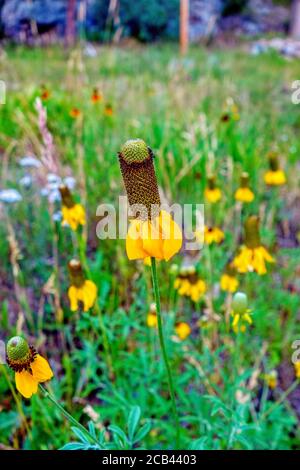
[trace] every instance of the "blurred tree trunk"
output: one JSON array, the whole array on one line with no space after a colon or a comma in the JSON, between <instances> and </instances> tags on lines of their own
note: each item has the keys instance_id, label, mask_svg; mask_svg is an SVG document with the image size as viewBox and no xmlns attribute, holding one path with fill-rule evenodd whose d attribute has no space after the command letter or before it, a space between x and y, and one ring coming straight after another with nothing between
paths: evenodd
<instances>
[{"instance_id":1,"label":"blurred tree trunk","mask_svg":"<svg viewBox=\"0 0 300 470\"><path fill-rule=\"evenodd\" d=\"M300 0L293 0L292 4L291 15L291 22L290 33L292 37L296 39L300 39Z\"/></svg>"},{"instance_id":2,"label":"blurred tree trunk","mask_svg":"<svg viewBox=\"0 0 300 470\"><path fill-rule=\"evenodd\" d=\"M180 0L180 50L181 54L185 54L187 52L189 44L189 0Z\"/></svg>"},{"instance_id":3,"label":"blurred tree trunk","mask_svg":"<svg viewBox=\"0 0 300 470\"><path fill-rule=\"evenodd\" d=\"M75 19L76 11L76 0L68 0L67 4L66 23L65 38L65 42L66 46L70 46L74 45L75 41L76 29Z\"/></svg>"}]
</instances>

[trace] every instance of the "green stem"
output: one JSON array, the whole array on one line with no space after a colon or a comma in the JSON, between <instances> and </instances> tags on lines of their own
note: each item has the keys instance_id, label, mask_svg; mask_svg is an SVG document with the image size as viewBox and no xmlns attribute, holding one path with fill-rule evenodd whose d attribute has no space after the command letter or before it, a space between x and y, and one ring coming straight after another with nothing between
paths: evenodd
<instances>
[{"instance_id":1,"label":"green stem","mask_svg":"<svg viewBox=\"0 0 300 470\"><path fill-rule=\"evenodd\" d=\"M82 425L71 415L64 409L62 405L60 405L57 401L43 385L39 384L39 386L43 393L45 397L49 399L58 409L65 418L73 425L78 428L94 442L99 447L101 446L100 445L97 439L89 433L87 429Z\"/></svg>"},{"instance_id":2,"label":"green stem","mask_svg":"<svg viewBox=\"0 0 300 470\"><path fill-rule=\"evenodd\" d=\"M153 288L155 299L157 313L158 327L159 337L161 349L165 366L167 373L169 389L176 428L176 447L179 448L180 436L180 430L178 413L176 405L175 395L173 381L170 367L166 350L163 329L163 325L161 312L160 297L158 283L156 267L156 262L155 258L151 257L151 264L152 274Z\"/></svg>"}]
</instances>

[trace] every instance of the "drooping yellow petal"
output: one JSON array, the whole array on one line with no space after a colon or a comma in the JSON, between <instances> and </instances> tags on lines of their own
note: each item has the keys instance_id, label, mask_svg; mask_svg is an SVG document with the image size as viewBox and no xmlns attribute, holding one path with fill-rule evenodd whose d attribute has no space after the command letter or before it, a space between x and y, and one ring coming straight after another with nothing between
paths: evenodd
<instances>
[{"instance_id":1,"label":"drooping yellow petal","mask_svg":"<svg viewBox=\"0 0 300 470\"><path fill-rule=\"evenodd\" d=\"M150 254L147 254L143 248L142 235L142 222L136 219L131 221L128 231L126 239L126 250L129 260L142 259L146 258Z\"/></svg>"},{"instance_id":2,"label":"drooping yellow petal","mask_svg":"<svg viewBox=\"0 0 300 470\"><path fill-rule=\"evenodd\" d=\"M15 375L16 389L26 398L30 398L33 394L37 393L38 386L38 382L33 376L30 372L24 370L21 372L16 372Z\"/></svg>"},{"instance_id":3,"label":"drooping yellow petal","mask_svg":"<svg viewBox=\"0 0 300 470\"><path fill-rule=\"evenodd\" d=\"M74 286L70 286L68 290L68 295L70 302L70 307L71 311L77 311L78 309L78 298L77 293L78 289Z\"/></svg>"},{"instance_id":4,"label":"drooping yellow petal","mask_svg":"<svg viewBox=\"0 0 300 470\"><path fill-rule=\"evenodd\" d=\"M44 382L51 379L53 377L53 373L48 362L48 361L38 354L37 355L34 360L31 364L30 366L32 371L33 378L38 382Z\"/></svg>"},{"instance_id":5,"label":"drooping yellow petal","mask_svg":"<svg viewBox=\"0 0 300 470\"><path fill-rule=\"evenodd\" d=\"M152 222L148 221L144 221L142 224L142 238L143 248L145 252L146 252L148 256L153 257L157 259L163 259L163 243L161 234L159 231L159 227L156 220Z\"/></svg>"},{"instance_id":6,"label":"drooping yellow petal","mask_svg":"<svg viewBox=\"0 0 300 470\"><path fill-rule=\"evenodd\" d=\"M243 187L239 188L238 188L235 194L235 199L238 201L248 203L252 202L254 198L254 194L251 190L250 188L244 187L246 188Z\"/></svg>"},{"instance_id":7,"label":"drooping yellow petal","mask_svg":"<svg viewBox=\"0 0 300 470\"><path fill-rule=\"evenodd\" d=\"M83 287L82 288L82 295L83 293L82 299L81 299L84 305L84 311L88 311L94 304L96 299L97 293L97 287L94 282L90 281L91 280L86 280Z\"/></svg>"},{"instance_id":8,"label":"drooping yellow petal","mask_svg":"<svg viewBox=\"0 0 300 470\"><path fill-rule=\"evenodd\" d=\"M180 251L182 244L182 231L178 225L173 219L169 213L163 210L159 214L159 223L162 235L163 243L163 258L167 261L173 256Z\"/></svg>"}]
</instances>

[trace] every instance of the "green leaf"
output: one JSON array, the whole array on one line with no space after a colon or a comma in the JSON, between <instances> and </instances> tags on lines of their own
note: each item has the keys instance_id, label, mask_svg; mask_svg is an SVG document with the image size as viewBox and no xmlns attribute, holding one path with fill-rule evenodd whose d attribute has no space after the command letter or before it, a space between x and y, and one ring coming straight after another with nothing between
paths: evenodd
<instances>
[{"instance_id":1,"label":"green leaf","mask_svg":"<svg viewBox=\"0 0 300 470\"><path fill-rule=\"evenodd\" d=\"M80 429L76 427L73 427L71 428L74 434L78 437L80 441L84 443L88 443L89 444L90 442L87 435L84 434Z\"/></svg>"},{"instance_id":2,"label":"green leaf","mask_svg":"<svg viewBox=\"0 0 300 470\"><path fill-rule=\"evenodd\" d=\"M148 421L142 426L136 434L134 438L133 444L143 439L149 432L151 428L151 424L150 421Z\"/></svg>"},{"instance_id":3,"label":"green leaf","mask_svg":"<svg viewBox=\"0 0 300 470\"><path fill-rule=\"evenodd\" d=\"M133 406L130 411L128 418L127 426L128 430L128 433L130 441L133 441L136 429L140 419L141 414L141 410L139 406Z\"/></svg>"},{"instance_id":4,"label":"green leaf","mask_svg":"<svg viewBox=\"0 0 300 470\"><path fill-rule=\"evenodd\" d=\"M128 440L128 439L125 433L119 426L115 425L110 425L108 428L112 433L117 435L121 440L122 443L124 444L129 443Z\"/></svg>"}]
</instances>

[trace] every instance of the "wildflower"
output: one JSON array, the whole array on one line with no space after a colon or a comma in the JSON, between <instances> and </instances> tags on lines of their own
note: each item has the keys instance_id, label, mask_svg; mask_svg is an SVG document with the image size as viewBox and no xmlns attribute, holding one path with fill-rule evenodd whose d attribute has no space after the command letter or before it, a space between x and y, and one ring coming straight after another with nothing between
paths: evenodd
<instances>
[{"instance_id":1,"label":"wildflower","mask_svg":"<svg viewBox=\"0 0 300 470\"><path fill-rule=\"evenodd\" d=\"M19 180L19 184L25 188L29 188L32 184L33 181L31 175L25 175Z\"/></svg>"},{"instance_id":2,"label":"wildflower","mask_svg":"<svg viewBox=\"0 0 300 470\"><path fill-rule=\"evenodd\" d=\"M26 398L30 398L32 395L37 393L38 388L38 384L49 380L53 377L53 373L46 359L39 355L32 346L29 346L26 340L19 336L15 336L10 339L7 344L6 349L7 363L9 367L15 371L15 381L17 390Z\"/></svg>"},{"instance_id":3,"label":"wildflower","mask_svg":"<svg viewBox=\"0 0 300 470\"><path fill-rule=\"evenodd\" d=\"M222 276L220 281L220 285L222 290L228 292L233 293L237 290L239 283L238 279L236 277L236 270L233 265L234 264L230 263L226 267L225 271Z\"/></svg>"},{"instance_id":4,"label":"wildflower","mask_svg":"<svg viewBox=\"0 0 300 470\"><path fill-rule=\"evenodd\" d=\"M177 335L182 341L186 339L191 333L191 329L189 325L185 322L180 322L176 324L175 329Z\"/></svg>"},{"instance_id":5,"label":"wildflower","mask_svg":"<svg viewBox=\"0 0 300 470\"><path fill-rule=\"evenodd\" d=\"M43 101L47 101L50 97L50 92L43 84L41 91L41 96L40 96Z\"/></svg>"},{"instance_id":6,"label":"wildflower","mask_svg":"<svg viewBox=\"0 0 300 470\"><path fill-rule=\"evenodd\" d=\"M278 157L276 153L272 152L269 155L269 165L270 169L265 173L264 178L266 184L272 186L277 186L284 185L286 182L286 177L284 171L280 169L279 164Z\"/></svg>"},{"instance_id":7,"label":"wildflower","mask_svg":"<svg viewBox=\"0 0 300 470\"><path fill-rule=\"evenodd\" d=\"M101 102L103 98L101 92L100 94L97 88L94 88L93 92L91 96L91 102L94 104Z\"/></svg>"},{"instance_id":8,"label":"wildflower","mask_svg":"<svg viewBox=\"0 0 300 470\"><path fill-rule=\"evenodd\" d=\"M19 163L21 167L28 168L40 168L41 166L41 162L36 158L32 156L25 156L19 160Z\"/></svg>"},{"instance_id":9,"label":"wildflower","mask_svg":"<svg viewBox=\"0 0 300 470\"><path fill-rule=\"evenodd\" d=\"M113 109L111 105L110 104L106 104L104 110L104 115L108 117L114 116L113 115Z\"/></svg>"},{"instance_id":10,"label":"wildflower","mask_svg":"<svg viewBox=\"0 0 300 470\"><path fill-rule=\"evenodd\" d=\"M233 99L230 96L226 101L225 106L225 110L221 116L221 122L229 122L232 118L232 120L237 121L240 119L239 110Z\"/></svg>"},{"instance_id":11,"label":"wildflower","mask_svg":"<svg viewBox=\"0 0 300 470\"><path fill-rule=\"evenodd\" d=\"M233 318L232 327L235 333L241 332L245 332L247 324L250 325L252 324L251 311L248 307L248 300L246 294L240 292L236 292L233 298L232 307L232 314Z\"/></svg>"},{"instance_id":12,"label":"wildflower","mask_svg":"<svg viewBox=\"0 0 300 470\"><path fill-rule=\"evenodd\" d=\"M71 191L75 188L76 184L76 181L74 177L70 176L66 177L65 177L63 181L63 184L67 186Z\"/></svg>"},{"instance_id":13,"label":"wildflower","mask_svg":"<svg viewBox=\"0 0 300 470\"><path fill-rule=\"evenodd\" d=\"M76 119L80 117L81 113L80 109L79 109L76 107L75 107L71 109L69 113L70 117L73 117L71 118Z\"/></svg>"},{"instance_id":14,"label":"wildflower","mask_svg":"<svg viewBox=\"0 0 300 470\"><path fill-rule=\"evenodd\" d=\"M139 139L127 141L123 146L119 155L119 160L122 174L130 205L132 209L138 208L138 215L131 221L126 240L126 247L127 255L130 260L139 259L144 259L148 257L153 257L157 259L163 259L167 261L180 250L182 243L182 234L180 228L173 220L170 214L161 209L160 199L153 162L153 154L150 148L147 147L144 141Z\"/></svg>"},{"instance_id":15,"label":"wildflower","mask_svg":"<svg viewBox=\"0 0 300 470\"><path fill-rule=\"evenodd\" d=\"M181 268L178 276L174 282L174 288L178 291L179 295L189 297L194 302L198 302L203 295L206 291L206 284L203 280L199 278L194 265L189 267L185 267Z\"/></svg>"},{"instance_id":16,"label":"wildflower","mask_svg":"<svg viewBox=\"0 0 300 470\"><path fill-rule=\"evenodd\" d=\"M68 296L70 301L70 305L71 311L77 311L79 302L83 303L83 309L86 313L94 304L96 299L97 293L97 288L94 282L85 278L81 264L78 260L72 259L69 263L68 267L70 276L71 285L68 290Z\"/></svg>"},{"instance_id":17,"label":"wildflower","mask_svg":"<svg viewBox=\"0 0 300 470\"><path fill-rule=\"evenodd\" d=\"M250 188L249 187L249 175L247 172L243 172L241 176L240 185L240 186L235 193L235 198L236 200L241 202L248 203L252 202L254 198L254 194Z\"/></svg>"},{"instance_id":18,"label":"wildflower","mask_svg":"<svg viewBox=\"0 0 300 470\"><path fill-rule=\"evenodd\" d=\"M156 305L155 303L152 303L150 307L149 312L147 316L147 325L148 327L153 328L157 327L158 322L157 318Z\"/></svg>"},{"instance_id":19,"label":"wildflower","mask_svg":"<svg viewBox=\"0 0 300 470\"><path fill-rule=\"evenodd\" d=\"M273 263L275 262L274 258L269 253L264 246L261 245L259 230L259 218L254 215L249 217L248 217L245 223L245 245L241 247L238 255L234 258L233 263L234 267L241 273L256 271L260 275L267 273L266 266L266 262Z\"/></svg>"},{"instance_id":20,"label":"wildflower","mask_svg":"<svg viewBox=\"0 0 300 470\"><path fill-rule=\"evenodd\" d=\"M221 199L222 195L221 191L216 185L216 176L212 175L208 177L208 184L205 190L204 195L207 200L212 203L216 203L217 202Z\"/></svg>"},{"instance_id":21,"label":"wildflower","mask_svg":"<svg viewBox=\"0 0 300 470\"><path fill-rule=\"evenodd\" d=\"M300 361L298 361L294 364L295 374L296 378L299 379L300 379Z\"/></svg>"},{"instance_id":22,"label":"wildflower","mask_svg":"<svg viewBox=\"0 0 300 470\"><path fill-rule=\"evenodd\" d=\"M86 221L85 220L85 213L84 209L82 205L74 202L73 197L68 187L62 184L59 188L62 200L62 214L63 218L62 225L69 224L72 230L76 231L79 225L85 225Z\"/></svg>"},{"instance_id":23,"label":"wildflower","mask_svg":"<svg viewBox=\"0 0 300 470\"><path fill-rule=\"evenodd\" d=\"M219 244L224 240L225 236L223 231L217 227L211 227L205 226L204 231L204 242L209 245L213 243ZM196 234L196 239L197 237L197 232Z\"/></svg>"},{"instance_id":24,"label":"wildflower","mask_svg":"<svg viewBox=\"0 0 300 470\"><path fill-rule=\"evenodd\" d=\"M13 189L6 189L0 191L0 202L7 203L9 204L10 203L20 202L22 200L22 196L21 195L17 190Z\"/></svg>"},{"instance_id":25,"label":"wildflower","mask_svg":"<svg viewBox=\"0 0 300 470\"><path fill-rule=\"evenodd\" d=\"M276 370L272 370L272 371L264 375L264 379L268 387L272 390L273 390L277 387L278 379L278 375Z\"/></svg>"}]
</instances>

